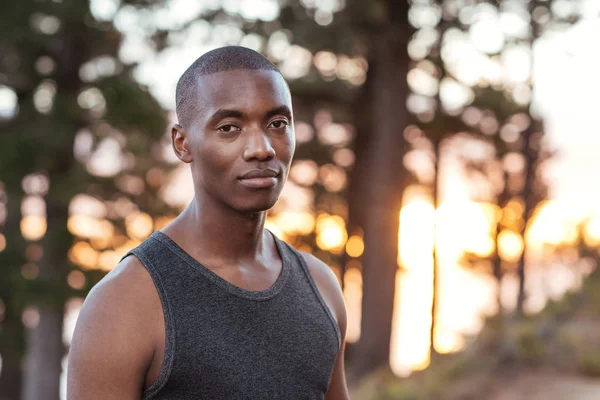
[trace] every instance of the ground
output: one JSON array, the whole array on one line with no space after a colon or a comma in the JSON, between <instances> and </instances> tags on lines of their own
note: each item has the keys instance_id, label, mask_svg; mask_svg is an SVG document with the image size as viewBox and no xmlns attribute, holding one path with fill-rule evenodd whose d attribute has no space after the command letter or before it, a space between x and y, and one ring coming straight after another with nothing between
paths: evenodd
<instances>
[{"instance_id":1,"label":"ground","mask_svg":"<svg viewBox=\"0 0 600 400\"><path fill-rule=\"evenodd\" d=\"M529 373L515 380L499 387L490 394L489 400L596 400L600 399L600 380L578 376L561 375L540 373Z\"/></svg>"}]
</instances>

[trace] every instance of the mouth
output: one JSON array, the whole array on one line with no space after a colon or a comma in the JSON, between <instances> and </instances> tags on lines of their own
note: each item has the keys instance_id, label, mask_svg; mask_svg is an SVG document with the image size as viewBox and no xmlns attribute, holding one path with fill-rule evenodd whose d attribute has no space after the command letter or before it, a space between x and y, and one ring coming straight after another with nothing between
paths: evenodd
<instances>
[{"instance_id":1,"label":"mouth","mask_svg":"<svg viewBox=\"0 0 600 400\"><path fill-rule=\"evenodd\" d=\"M242 176L238 177L238 181L243 185L249 188L253 188L257 189L274 187L277 183L279 175L279 172L271 169L265 169L263 170L253 170L248 172Z\"/></svg>"}]
</instances>

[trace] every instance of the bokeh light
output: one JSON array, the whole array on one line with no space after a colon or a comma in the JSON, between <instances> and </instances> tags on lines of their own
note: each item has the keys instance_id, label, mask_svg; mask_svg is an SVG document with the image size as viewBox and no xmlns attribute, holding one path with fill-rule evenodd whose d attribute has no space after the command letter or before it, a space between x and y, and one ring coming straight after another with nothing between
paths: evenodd
<instances>
[{"instance_id":1,"label":"bokeh light","mask_svg":"<svg viewBox=\"0 0 600 400\"><path fill-rule=\"evenodd\" d=\"M353 235L348 240L346 244L346 251L348 255L355 258L359 257L363 254L364 250L364 242L361 236Z\"/></svg>"},{"instance_id":2,"label":"bokeh light","mask_svg":"<svg viewBox=\"0 0 600 400\"><path fill-rule=\"evenodd\" d=\"M316 228L317 236L316 240L317 244L321 249L337 252L344 248L347 240L347 234L344 219L336 215L321 214L317 217L316 224Z\"/></svg>"},{"instance_id":3,"label":"bokeh light","mask_svg":"<svg viewBox=\"0 0 600 400\"><path fill-rule=\"evenodd\" d=\"M143 240L147 238L152 232L154 227L153 220L151 216L145 213L137 213L129 216L125 219L127 234L132 238L138 240Z\"/></svg>"},{"instance_id":4,"label":"bokeh light","mask_svg":"<svg viewBox=\"0 0 600 400\"><path fill-rule=\"evenodd\" d=\"M510 230L502 230L498 235L498 247L499 256L504 260L511 262L516 262L522 254L524 247L524 243L522 238L519 234L514 232Z\"/></svg>"},{"instance_id":5,"label":"bokeh light","mask_svg":"<svg viewBox=\"0 0 600 400\"><path fill-rule=\"evenodd\" d=\"M45 217L33 215L29 216L24 216L21 221L21 231L24 238L31 241L35 241L41 239L45 235L47 227L47 223Z\"/></svg>"},{"instance_id":6,"label":"bokeh light","mask_svg":"<svg viewBox=\"0 0 600 400\"><path fill-rule=\"evenodd\" d=\"M85 285L86 281L85 279L85 275L80 271L75 270L70 272L67 279L69 286L70 286L74 289L78 290L82 289Z\"/></svg>"}]
</instances>

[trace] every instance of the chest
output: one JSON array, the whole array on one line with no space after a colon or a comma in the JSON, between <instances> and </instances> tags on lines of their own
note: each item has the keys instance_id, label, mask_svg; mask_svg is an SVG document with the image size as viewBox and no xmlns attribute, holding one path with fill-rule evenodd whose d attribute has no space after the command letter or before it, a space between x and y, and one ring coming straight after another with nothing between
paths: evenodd
<instances>
[{"instance_id":1,"label":"chest","mask_svg":"<svg viewBox=\"0 0 600 400\"><path fill-rule=\"evenodd\" d=\"M224 308L213 309L208 305L196 310L195 316L190 312L188 320L184 322L180 318L176 331L176 342L173 369L167 386L186 387L208 398L238 398L242 393L244 398L320 398L326 392L339 347L338 338L331 321L317 301L288 301L284 297L272 302L246 302L230 303Z\"/></svg>"},{"instance_id":2,"label":"chest","mask_svg":"<svg viewBox=\"0 0 600 400\"><path fill-rule=\"evenodd\" d=\"M274 285L282 271L282 266L281 262L271 262L268 266L260 265L251 265L241 264L220 266L211 269L211 272L218 276L218 277L234 286L250 291L262 291L266 290Z\"/></svg>"}]
</instances>

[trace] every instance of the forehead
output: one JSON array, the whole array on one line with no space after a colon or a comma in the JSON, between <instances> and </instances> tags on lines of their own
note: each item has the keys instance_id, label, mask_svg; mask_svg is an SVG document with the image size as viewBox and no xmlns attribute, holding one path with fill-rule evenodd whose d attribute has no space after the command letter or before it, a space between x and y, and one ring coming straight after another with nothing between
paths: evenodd
<instances>
[{"instance_id":1,"label":"forehead","mask_svg":"<svg viewBox=\"0 0 600 400\"><path fill-rule=\"evenodd\" d=\"M275 107L286 105L291 109L291 96L288 88L283 78L278 72L269 70L233 70L201 76L198 81L197 99L208 112L224 108L250 112L265 109L269 110Z\"/></svg>"}]
</instances>

